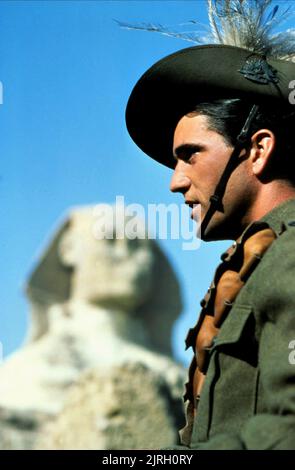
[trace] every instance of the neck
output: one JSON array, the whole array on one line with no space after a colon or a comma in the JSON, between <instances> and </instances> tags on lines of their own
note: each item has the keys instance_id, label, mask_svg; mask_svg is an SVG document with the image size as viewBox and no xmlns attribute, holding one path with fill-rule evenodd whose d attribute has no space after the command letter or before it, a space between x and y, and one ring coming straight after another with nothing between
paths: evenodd
<instances>
[{"instance_id":1,"label":"neck","mask_svg":"<svg viewBox=\"0 0 295 470\"><path fill-rule=\"evenodd\" d=\"M259 190L258 194L247 215L244 226L252 222L260 219L272 210L283 203L291 199L295 198L295 187L291 185L292 184L284 180L276 180L266 184L262 185Z\"/></svg>"}]
</instances>

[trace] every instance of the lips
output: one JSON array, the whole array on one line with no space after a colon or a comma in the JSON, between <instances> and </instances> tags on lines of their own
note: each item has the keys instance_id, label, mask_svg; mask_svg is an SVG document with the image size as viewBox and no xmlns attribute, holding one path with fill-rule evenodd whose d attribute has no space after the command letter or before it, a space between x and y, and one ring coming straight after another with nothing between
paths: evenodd
<instances>
[{"instance_id":1,"label":"lips","mask_svg":"<svg viewBox=\"0 0 295 470\"><path fill-rule=\"evenodd\" d=\"M191 208L195 208L193 207L199 204L199 201L192 201L186 200L185 203L186 204Z\"/></svg>"}]
</instances>

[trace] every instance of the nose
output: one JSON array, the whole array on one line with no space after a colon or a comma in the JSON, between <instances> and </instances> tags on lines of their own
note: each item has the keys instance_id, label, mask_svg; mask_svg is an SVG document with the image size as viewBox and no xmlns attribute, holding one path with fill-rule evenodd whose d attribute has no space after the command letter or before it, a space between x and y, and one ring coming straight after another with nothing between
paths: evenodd
<instances>
[{"instance_id":1,"label":"nose","mask_svg":"<svg viewBox=\"0 0 295 470\"><path fill-rule=\"evenodd\" d=\"M189 188L191 184L190 178L189 177L185 175L183 167L181 165L182 162L178 161L172 176L170 184L170 191L173 192L178 192L185 193Z\"/></svg>"}]
</instances>

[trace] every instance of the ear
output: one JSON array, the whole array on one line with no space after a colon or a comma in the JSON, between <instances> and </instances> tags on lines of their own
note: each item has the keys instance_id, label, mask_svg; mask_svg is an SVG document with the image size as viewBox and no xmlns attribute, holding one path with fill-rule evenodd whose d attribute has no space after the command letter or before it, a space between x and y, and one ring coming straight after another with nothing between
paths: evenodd
<instances>
[{"instance_id":1,"label":"ear","mask_svg":"<svg viewBox=\"0 0 295 470\"><path fill-rule=\"evenodd\" d=\"M258 177L262 176L265 172L270 163L272 156L273 156L276 143L276 138L272 131L265 129L260 129L253 135L251 139L252 145L250 153L250 157L252 168L252 173Z\"/></svg>"}]
</instances>

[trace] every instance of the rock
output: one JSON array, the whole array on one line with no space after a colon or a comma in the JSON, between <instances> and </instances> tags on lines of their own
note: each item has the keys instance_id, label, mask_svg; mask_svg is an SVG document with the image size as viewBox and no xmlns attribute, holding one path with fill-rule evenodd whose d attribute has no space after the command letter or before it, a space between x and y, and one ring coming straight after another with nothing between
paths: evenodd
<instances>
[{"instance_id":1,"label":"rock","mask_svg":"<svg viewBox=\"0 0 295 470\"><path fill-rule=\"evenodd\" d=\"M161 377L173 396L177 396L180 404L184 377L183 368L176 364L171 357L171 333L174 322L181 310L181 300L178 282L168 261L156 243L148 238L129 239L102 238L101 212L106 209L104 205L94 207L78 208L71 211L69 216L63 221L41 256L28 281L26 291L32 306L31 325L26 344L4 361L0 368L0 406L4 414L0 416L6 430L0 434L0 448L6 448L8 438L10 448L31 448L39 432L47 422L53 420L61 413L73 386L78 384L86 372L105 375L104 382L108 384L107 373L112 379L115 367L132 367L141 363L149 373ZM109 210L103 224L109 228L108 236L125 227L127 220L120 209L108 206ZM30 417L34 424L31 431L21 425L24 416ZM128 381L124 385L128 395ZM173 415L166 420L175 420ZM130 400L134 394L130 389ZM144 235L143 225L140 234Z\"/></svg>"},{"instance_id":2,"label":"rock","mask_svg":"<svg viewBox=\"0 0 295 470\"><path fill-rule=\"evenodd\" d=\"M41 435L36 445L36 449L86 449L90 450L101 449L159 449L177 442L177 430L183 423L183 413L181 401L172 396L170 386L157 373L139 363L131 363L115 367L105 374L93 370L84 374L71 390L67 397L64 409L53 422L49 424Z\"/></svg>"}]
</instances>

